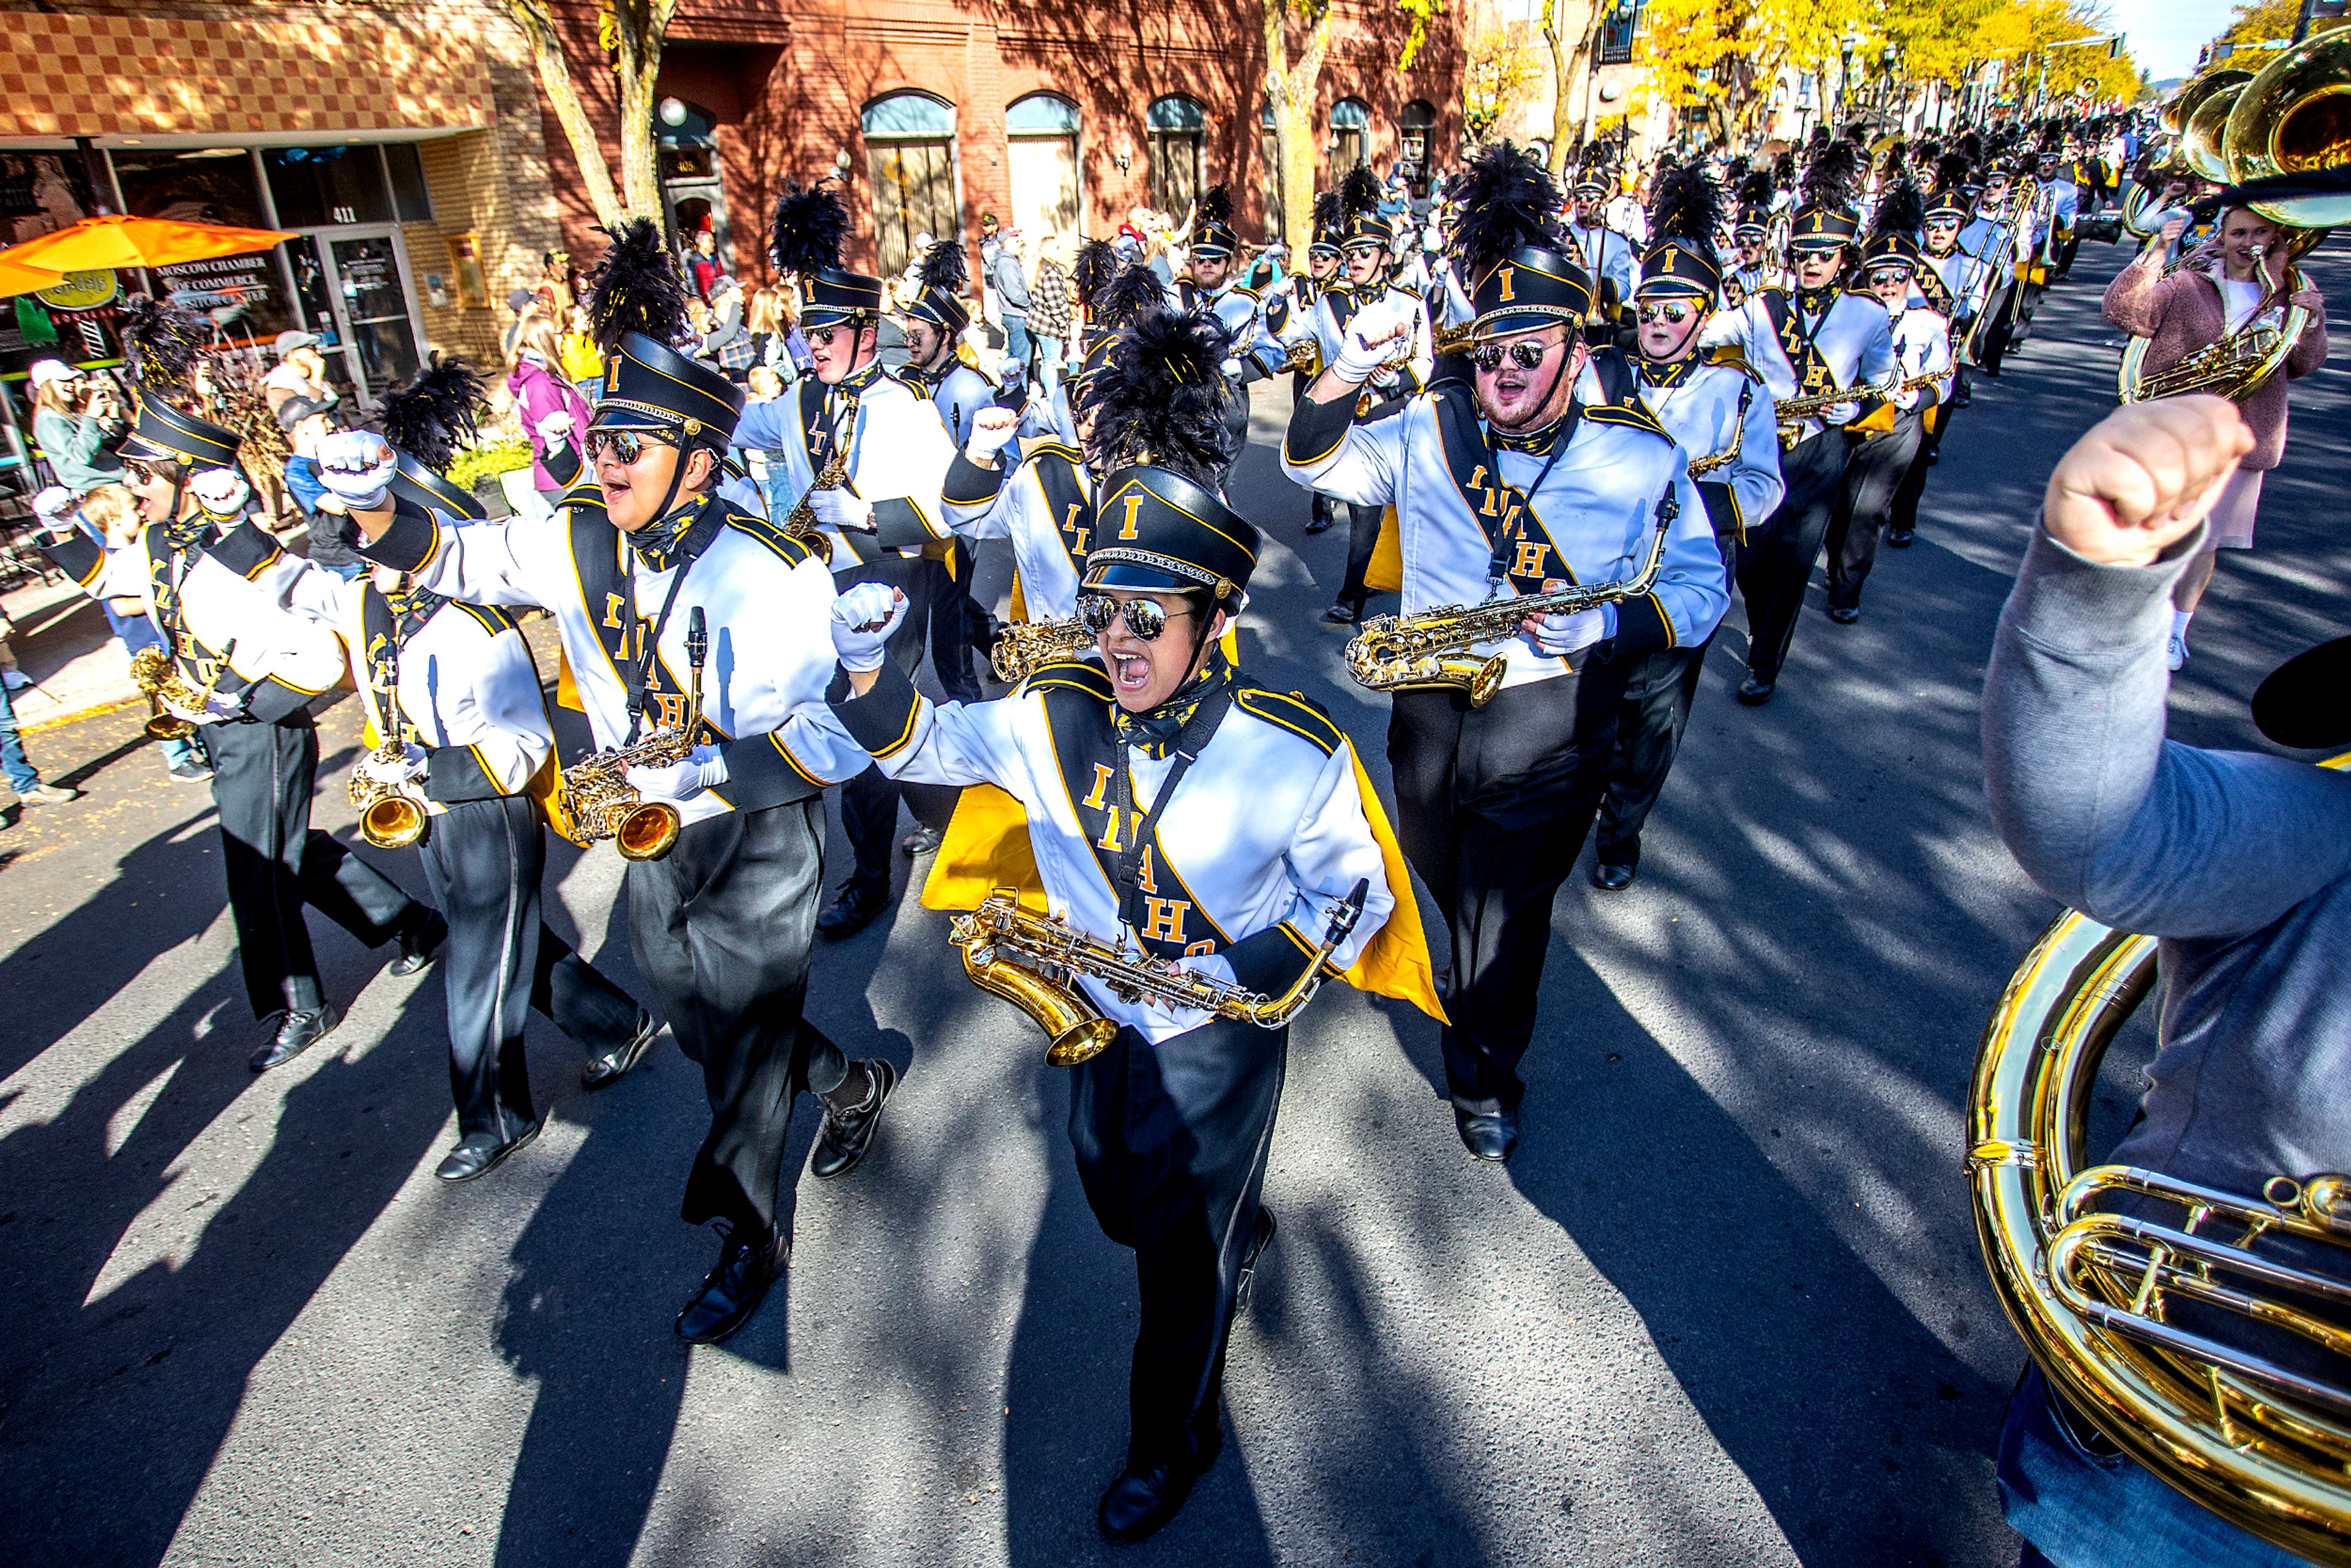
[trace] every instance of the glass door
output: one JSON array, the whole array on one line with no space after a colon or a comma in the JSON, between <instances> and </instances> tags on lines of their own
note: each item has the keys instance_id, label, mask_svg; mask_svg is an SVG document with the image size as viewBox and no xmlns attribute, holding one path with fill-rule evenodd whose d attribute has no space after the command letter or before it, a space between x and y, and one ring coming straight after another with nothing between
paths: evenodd
<instances>
[{"instance_id":1,"label":"glass door","mask_svg":"<svg viewBox=\"0 0 2351 1568\"><path fill-rule=\"evenodd\" d=\"M379 235L329 239L326 247L336 279L337 298L358 376L370 401L415 375L420 364L418 337L399 240L391 232Z\"/></svg>"}]
</instances>

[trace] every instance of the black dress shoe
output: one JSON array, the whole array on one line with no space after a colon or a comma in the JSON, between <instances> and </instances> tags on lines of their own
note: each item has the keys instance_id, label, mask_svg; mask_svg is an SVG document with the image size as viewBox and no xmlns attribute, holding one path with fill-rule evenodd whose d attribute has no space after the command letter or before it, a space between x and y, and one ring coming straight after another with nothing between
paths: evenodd
<instances>
[{"instance_id":1,"label":"black dress shoe","mask_svg":"<svg viewBox=\"0 0 2351 1568\"><path fill-rule=\"evenodd\" d=\"M821 913L816 924L816 936L828 940L842 940L862 930L882 914L886 904L886 895L868 895L854 882L845 886L831 904Z\"/></svg>"},{"instance_id":2,"label":"black dress shoe","mask_svg":"<svg viewBox=\"0 0 2351 1568\"><path fill-rule=\"evenodd\" d=\"M1156 1532L1180 1511L1198 1474L1187 1467L1159 1464L1138 1469L1132 1467L1123 1471L1103 1494L1098 1508L1098 1521L1103 1532L1115 1542L1138 1542Z\"/></svg>"},{"instance_id":3,"label":"black dress shoe","mask_svg":"<svg viewBox=\"0 0 2351 1568\"><path fill-rule=\"evenodd\" d=\"M1496 1163L1507 1162L1519 1141L1516 1113L1510 1111L1470 1112L1457 1106L1455 1110L1458 1132L1466 1149L1477 1159Z\"/></svg>"},{"instance_id":4,"label":"black dress shoe","mask_svg":"<svg viewBox=\"0 0 2351 1568\"><path fill-rule=\"evenodd\" d=\"M756 1311L772 1283L788 1269L791 1245L788 1235L771 1230L739 1239L731 1233L724 1238L719 1260L678 1315L674 1325L677 1335L690 1343L719 1343L739 1329Z\"/></svg>"},{"instance_id":5,"label":"black dress shoe","mask_svg":"<svg viewBox=\"0 0 2351 1568\"><path fill-rule=\"evenodd\" d=\"M257 1073L280 1066L330 1032L341 1021L342 1014L333 1003L324 1003L317 1009L287 1011L271 1041L249 1058L250 1070Z\"/></svg>"},{"instance_id":6,"label":"black dress shoe","mask_svg":"<svg viewBox=\"0 0 2351 1568\"><path fill-rule=\"evenodd\" d=\"M1857 622L1861 617L1861 611L1858 605L1846 606L1831 606L1827 612L1833 622L1846 625Z\"/></svg>"},{"instance_id":7,"label":"black dress shoe","mask_svg":"<svg viewBox=\"0 0 2351 1568\"><path fill-rule=\"evenodd\" d=\"M1750 673L1741 684L1736 694L1738 702L1747 706L1761 706L1771 701L1775 689L1776 680L1761 678Z\"/></svg>"},{"instance_id":8,"label":"black dress shoe","mask_svg":"<svg viewBox=\"0 0 2351 1568\"><path fill-rule=\"evenodd\" d=\"M901 849L908 857L917 857L936 852L944 839L940 831L923 825L901 841Z\"/></svg>"},{"instance_id":9,"label":"black dress shoe","mask_svg":"<svg viewBox=\"0 0 2351 1568\"><path fill-rule=\"evenodd\" d=\"M651 1014L641 1009L635 1030L627 1042L590 1059L581 1069L582 1086L590 1091L602 1089L618 1081L632 1069L643 1057L661 1026Z\"/></svg>"},{"instance_id":10,"label":"black dress shoe","mask_svg":"<svg viewBox=\"0 0 2351 1568\"><path fill-rule=\"evenodd\" d=\"M1886 542L1889 548L1900 549L1911 547L1915 538L1915 530L1907 528L1890 528L1886 536Z\"/></svg>"},{"instance_id":11,"label":"black dress shoe","mask_svg":"<svg viewBox=\"0 0 2351 1568\"><path fill-rule=\"evenodd\" d=\"M1303 531L1310 535L1321 534L1328 531L1332 526L1332 520L1328 517L1311 516Z\"/></svg>"},{"instance_id":12,"label":"black dress shoe","mask_svg":"<svg viewBox=\"0 0 2351 1568\"><path fill-rule=\"evenodd\" d=\"M1260 1255L1275 1236L1277 1227L1271 1212L1261 1205L1252 1236L1237 1275L1235 1301L1235 1313L1246 1311L1252 1301L1257 1265Z\"/></svg>"},{"instance_id":13,"label":"black dress shoe","mask_svg":"<svg viewBox=\"0 0 2351 1568\"><path fill-rule=\"evenodd\" d=\"M439 948L447 938L449 927L439 912L427 909L409 931L402 933L398 939L399 954L387 969L392 976L403 977L419 973L433 963Z\"/></svg>"},{"instance_id":14,"label":"black dress shoe","mask_svg":"<svg viewBox=\"0 0 2351 1568\"><path fill-rule=\"evenodd\" d=\"M1340 624L1358 624L1363 618L1363 607L1361 603L1342 600L1335 602L1324 612L1323 619L1329 622Z\"/></svg>"},{"instance_id":15,"label":"black dress shoe","mask_svg":"<svg viewBox=\"0 0 2351 1568\"><path fill-rule=\"evenodd\" d=\"M1629 889L1636 879L1636 866L1596 862L1591 873L1590 880L1593 886L1603 891L1615 893Z\"/></svg>"},{"instance_id":16,"label":"black dress shoe","mask_svg":"<svg viewBox=\"0 0 2351 1568\"><path fill-rule=\"evenodd\" d=\"M810 1164L810 1173L820 1180L843 1175L852 1168L869 1150L880 1123L884 1103L899 1078L895 1067L884 1059L870 1059L864 1062L872 1085L863 1104L845 1111L827 1101Z\"/></svg>"},{"instance_id":17,"label":"black dress shoe","mask_svg":"<svg viewBox=\"0 0 2351 1568\"><path fill-rule=\"evenodd\" d=\"M473 1180L489 1173L511 1155L534 1140L541 1129L538 1123L531 1123L511 1139L501 1143L494 1134L468 1134L436 1167L435 1177L454 1184Z\"/></svg>"},{"instance_id":18,"label":"black dress shoe","mask_svg":"<svg viewBox=\"0 0 2351 1568\"><path fill-rule=\"evenodd\" d=\"M1953 397L1951 406L1955 409L1962 409L1970 405L1972 400L1971 392L1962 388Z\"/></svg>"}]
</instances>

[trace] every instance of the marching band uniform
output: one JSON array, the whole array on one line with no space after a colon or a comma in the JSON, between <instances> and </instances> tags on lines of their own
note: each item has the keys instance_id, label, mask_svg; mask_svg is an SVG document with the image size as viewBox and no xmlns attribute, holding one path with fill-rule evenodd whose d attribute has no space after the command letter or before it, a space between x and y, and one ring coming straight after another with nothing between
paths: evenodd
<instances>
[{"instance_id":1,"label":"marching band uniform","mask_svg":"<svg viewBox=\"0 0 2351 1568\"><path fill-rule=\"evenodd\" d=\"M1643 653L1705 641L1727 604L1720 555L1683 455L1637 394L1629 365L1612 350L1593 359L1567 416L1538 434L1497 436L1479 413L1472 386L1449 380L1356 423L1354 396L1301 402L1285 438L1285 471L1358 504L1395 507L1400 532L1403 614L1540 591L1547 581L1630 580L1642 570L1655 528L1667 527L1663 570L1650 593L1593 612L1602 643L1548 652L1525 631L1486 647L1507 659L1500 687L1482 708L1452 690L1396 692L1388 737L1405 849L1448 920L1454 946L1442 1046L1458 1132L1478 1157L1506 1160L1516 1141L1520 1061L1531 1040L1554 894L1579 854L1606 780L1625 674ZM1514 235L1541 229L1557 200L1541 168L1507 144L1489 151L1454 188L1463 205L1455 239L1467 256L1481 337L1581 322L1592 308L1592 282L1559 240L1550 247L1518 246ZM1486 243L1488 189L1539 192L1505 240ZM1350 351L1370 340L1358 319Z\"/></svg>"},{"instance_id":2,"label":"marching band uniform","mask_svg":"<svg viewBox=\"0 0 2351 1568\"><path fill-rule=\"evenodd\" d=\"M1320 328L1322 300L1331 294L1346 292L1351 287L1341 267L1341 204L1336 192L1322 192L1316 195L1307 273L1294 274L1285 298L1267 300L1267 327L1287 356L1304 341L1315 345L1308 365L1292 371L1292 402L1301 399L1323 366L1325 348ZM1320 534L1332 526L1334 499L1321 491L1311 491L1310 517L1305 533ZM1312 269L1320 265L1327 274L1318 277Z\"/></svg>"},{"instance_id":3,"label":"marching band uniform","mask_svg":"<svg viewBox=\"0 0 2351 1568\"><path fill-rule=\"evenodd\" d=\"M1351 894L1362 913L1322 966L1326 976L1355 967L1395 909L1400 870L1346 737L1311 702L1249 686L1213 643L1201 670L1162 706L1137 715L1119 706L1099 655L1045 666L1011 696L977 705L933 705L886 662L867 695L836 700L843 722L893 774L987 789L1007 820L1023 818L1035 875L1024 896L1077 931L1274 998L1305 976ZM1093 977L1078 977L1086 999L1119 1030L1102 1051L1073 1067L1069 1132L1086 1197L1106 1236L1134 1249L1142 1301L1129 1389L1131 1433L1125 1468L1101 1500L1100 1522L1115 1539L1140 1539L1169 1520L1221 1448L1218 1405L1228 1328L1275 1225L1259 1200L1286 1065L1287 1029L1127 1001ZM1260 536L1194 478L1167 466L1127 466L1106 476L1104 514L1122 522L1086 556L1086 587L1191 592L1196 603L1238 613ZM1207 613L1166 622L1165 635L1207 637Z\"/></svg>"},{"instance_id":4,"label":"marching band uniform","mask_svg":"<svg viewBox=\"0 0 2351 1568\"><path fill-rule=\"evenodd\" d=\"M1750 527L1739 544L1736 576L1748 612L1750 672L1738 695L1750 706L1770 701L1789 646L1813 568L1839 500L1851 440L1833 415L1855 418L1856 411L1834 406L1796 424L1793 441L1783 439L1780 462L1785 490L1782 502L1760 529ZM1895 367L1887 313L1875 298L1846 294L1834 282L1818 289L1771 288L1709 323L1703 342L1737 347L1776 400L1884 382ZM1847 212L1808 200L1792 219L1791 246L1799 250L1835 250L1853 244L1860 226Z\"/></svg>"},{"instance_id":5,"label":"marching band uniform","mask_svg":"<svg viewBox=\"0 0 2351 1568\"><path fill-rule=\"evenodd\" d=\"M1951 360L1949 319L1928 306L1906 303L1889 313L1896 375L1903 380L1935 374L1938 380L1871 402L1847 429L1862 436L1849 458L1843 497L1827 539L1829 614L1839 624L1857 621L1863 588L1900 489L1919 462L1926 425L1948 393ZM1863 250L1862 271L1923 271L1917 248L1906 232L1881 230Z\"/></svg>"},{"instance_id":6,"label":"marching band uniform","mask_svg":"<svg viewBox=\"0 0 2351 1568\"><path fill-rule=\"evenodd\" d=\"M923 570L927 600L928 637L933 665L946 695L958 700L976 701L981 693L972 662L972 601L969 586L974 568L973 551L959 538L927 548ZM893 372L899 380L929 396L957 450L968 440L978 412L999 405L998 387L953 347L936 368L908 363ZM940 330L948 345L959 345L970 316L958 294L966 276L961 242L947 240L935 246L924 264L924 286L905 310L908 317L928 320Z\"/></svg>"},{"instance_id":7,"label":"marching band uniform","mask_svg":"<svg viewBox=\"0 0 2351 1568\"><path fill-rule=\"evenodd\" d=\"M282 608L282 586L308 564L289 555L248 515L249 487L236 469L238 437L145 390L124 457L182 469L180 516L145 527L136 546L110 552L78 531L44 545L47 555L94 598L140 597L182 679L214 695L205 713L191 714L209 758L230 903L247 998L257 1020L283 1014L274 1037L250 1059L256 1072L281 1064L333 1030L342 1014L323 994L302 908L307 903L371 948L397 939L396 976L423 969L445 933L441 918L308 821L319 748L308 705L339 680L344 658L333 633Z\"/></svg>"},{"instance_id":8,"label":"marching band uniform","mask_svg":"<svg viewBox=\"0 0 2351 1568\"><path fill-rule=\"evenodd\" d=\"M1961 229L1958 246L1976 259L1980 283L1970 304L1970 310L1982 319L1972 336L1972 363L1995 379L2016 330L2020 303L2016 295L2033 253L2031 229L2013 218L2014 181L2024 177L1996 162L1986 167L1986 184L1977 200L1976 215Z\"/></svg>"},{"instance_id":9,"label":"marching band uniform","mask_svg":"<svg viewBox=\"0 0 2351 1568\"><path fill-rule=\"evenodd\" d=\"M1056 442L1040 443L1007 478L983 444L993 437L981 432L980 444L958 453L943 488L945 517L960 536L974 541L994 538L1008 540L1013 552L1012 620L1017 623L1066 619L1074 613L1080 575L1096 530L1093 484L1082 450ZM974 462L975 451L991 461Z\"/></svg>"},{"instance_id":10,"label":"marching band uniform","mask_svg":"<svg viewBox=\"0 0 2351 1568\"><path fill-rule=\"evenodd\" d=\"M1704 319L1717 299L1720 276L1711 247L1711 184L1693 170L1676 170L1659 179L1654 232L1657 237L1645 261L1635 305L1679 301L1699 314L1687 336L1682 357L1669 361L1634 359L1641 397L1692 465L1736 453L1695 482L1713 529L1727 603L1729 563L1748 521L1771 517L1782 494L1772 398L1759 376L1740 361L1714 361L1697 349ZM1619 709L1616 738L1594 835L1593 886L1611 893L1629 888L1637 875L1643 828L1674 763L1712 639L1712 631L1699 640L1656 650L1630 664Z\"/></svg>"},{"instance_id":11,"label":"marching band uniform","mask_svg":"<svg viewBox=\"0 0 2351 1568\"><path fill-rule=\"evenodd\" d=\"M1242 285L1235 272L1213 290L1196 282L1188 271L1176 281L1173 308L1185 311L1199 310L1213 318L1224 331L1229 345L1223 372L1234 394L1227 405L1227 420L1237 437L1235 454L1246 444L1250 402L1248 383L1270 377L1287 365L1287 351L1265 328L1263 300L1258 292ZM1230 220L1231 202L1225 185L1212 187L1201 196L1186 257L1193 259L1228 259L1240 246L1239 237Z\"/></svg>"},{"instance_id":12,"label":"marching band uniform","mask_svg":"<svg viewBox=\"0 0 2351 1568\"><path fill-rule=\"evenodd\" d=\"M863 1155L896 1074L886 1061L854 1063L801 1016L821 873L823 788L863 771L868 759L832 719L822 700L833 664L820 630L834 595L833 576L801 541L713 494L675 500L676 479L652 523L623 536L595 501L568 505L557 527L512 522L453 527L445 515L398 496L388 525L363 553L437 594L478 605L537 605L551 611L599 749L620 747L685 721L694 625L708 627L701 739L687 762L629 774L643 798L673 803L683 824L669 853L627 865L631 944L685 1055L702 1066L713 1118L680 1203L684 1221L725 1228L720 1261L678 1317L680 1337L708 1343L738 1329L789 1257L789 1235L776 1223L786 1130L800 1087L826 1097L812 1172L839 1175ZM652 433L680 447L678 475L696 445L722 454L736 427L745 393L721 373L632 330L607 349L607 382L590 432ZM887 383L935 432L936 419L901 385ZM632 225L613 251L635 242Z\"/></svg>"},{"instance_id":13,"label":"marching band uniform","mask_svg":"<svg viewBox=\"0 0 2351 1568\"><path fill-rule=\"evenodd\" d=\"M381 591L368 576L350 580L308 564L280 588L287 608L340 633L379 750L385 737L403 743L399 759L362 758L358 772L421 791L428 826L418 846L426 880L450 926L444 966L459 1143L435 1171L440 1179L461 1182L485 1175L538 1134L523 1048L527 1014L535 1008L590 1051L583 1079L592 1089L618 1080L656 1033L656 1020L544 924L540 912L546 825L534 795L553 772L553 739L533 658L513 617L499 609L461 603L422 590ZM414 504L446 507L453 519L476 520L472 496L444 481L429 492L407 492Z\"/></svg>"},{"instance_id":14,"label":"marching band uniform","mask_svg":"<svg viewBox=\"0 0 2351 1568\"><path fill-rule=\"evenodd\" d=\"M1926 198L1925 217L1929 227L1946 222L1959 225L1947 246L1937 250L1931 234L1921 240L1921 264L1927 272L1931 272L1948 302L1941 307L1952 323L1949 341L1956 347L1967 341L1988 282L1985 261L1967 249L1964 239L1971 210L1969 196L1956 183L1939 183ZM1952 409L1965 405L1970 397L1965 367L1955 365L1953 387L1941 419L1935 421L1924 444L1925 461L1931 463Z\"/></svg>"},{"instance_id":15,"label":"marching band uniform","mask_svg":"<svg viewBox=\"0 0 2351 1568\"><path fill-rule=\"evenodd\" d=\"M1638 285L1639 248L1629 236L1608 225L1604 205L1614 183L1609 176L1588 165L1570 193L1578 204L1589 204L1596 209L1601 222L1587 227L1577 223L1572 214L1563 226L1571 244L1570 254L1594 281L1593 310L1585 326L1586 340L1595 346L1616 343L1618 325Z\"/></svg>"},{"instance_id":16,"label":"marching band uniform","mask_svg":"<svg viewBox=\"0 0 2351 1568\"><path fill-rule=\"evenodd\" d=\"M955 538L941 501L941 486L956 451L930 398L887 371L876 359L858 366L833 386L810 374L782 398L746 408L734 437L738 445L781 451L787 493L808 497L831 549L831 566L837 587L880 580L904 591L913 608L898 628L891 656L911 675L921 661L930 610L922 558L925 549ZM841 796L843 822L855 858L851 878L820 920L819 934L836 939L853 935L887 908L901 797L925 827L943 828L954 803L946 792L905 788L869 765L849 780ZM839 267L836 239L813 256L795 257L789 247L804 245L810 227L790 206L790 195L778 204L778 253L800 278L802 329L838 325L854 332L880 317L881 280ZM847 461L846 485L810 495L814 479L838 454ZM813 194L838 205L838 196L826 188Z\"/></svg>"}]
</instances>

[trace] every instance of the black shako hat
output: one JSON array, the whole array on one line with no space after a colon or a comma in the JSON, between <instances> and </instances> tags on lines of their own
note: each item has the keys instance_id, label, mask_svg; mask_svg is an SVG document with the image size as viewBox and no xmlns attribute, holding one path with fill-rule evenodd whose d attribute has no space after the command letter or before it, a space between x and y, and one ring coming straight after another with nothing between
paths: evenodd
<instances>
[{"instance_id":1,"label":"black shako hat","mask_svg":"<svg viewBox=\"0 0 2351 1568\"><path fill-rule=\"evenodd\" d=\"M950 339L959 336L969 324L969 313L960 296L969 276L961 243L949 240L934 244L925 255L918 272L920 289L904 312L907 318L925 319L940 328Z\"/></svg>"},{"instance_id":2,"label":"black shako hat","mask_svg":"<svg viewBox=\"0 0 2351 1568\"><path fill-rule=\"evenodd\" d=\"M838 192L824 182L807 188L789 180L776 201L771 225L771 258L778 269L797 276L799 317L803 329L855 322L878 316L882 307L882 279L844 269L840 251L849 230L849 215Z\"/></svg>"},{"instance_id":3,"label":"black shako hat","mask_svg":"<svg viewBox=\"0 0 2351 1568\"><path fill-rule=\"evenodd\" d=\"M2336 747L2351 742L2351 636L2321 643L2287 661L2263 679L2253 694L2251 706L2255 723L2263 735L2279 745L2297 748Z\"/></svg>"},{"instance_id":4,"label":"black shako hat","mask_svg":"<svg viewBox=\"0 0 2351 1568\"><path fill-rule=\"evenodd\" d=\"M1340 254L1343 214L1339 194L1333 191L1318 193L1314 201L1311 236L1308 249L1310 254L1335 257Z\"/></svg>"},{"instance_id":5,"label":"black shako hat","mask_svg":"<svg viewBox=\"0 0 2351 1568\"><path fill-rule=\"evenodd\" d=\"M690 338L683 282L659 231L650 219L634 219L611 231L611 244L589 277L587 309L606 361L604 382L590 422L590 430L642 430L665 434L684 450L701 444L723 455L745 402L747 392L714 367L697 362L672 347Z\"/></svg>"},{"instance_id":6,"label":"black shako hat","mask_svg":"<svg viewBox=\"0 0 2351 1568\"><path fill-rule=\"evenodd\" d=\"M1712 246L1720 224L1721 193L1719 185L1701 165L1692 164L1674 168L1658 179L1648 215L1651 240L1635 292L1637 298L1697 297L1710 303L1719 292L1722 270Z\"/></svg>"},{"instance_id":7,"label":"black shako hat","mask_svg":"<svg viewBox=\"0 0 2351 1568\"><path fill-rule=\"evenodd\" d=\"M1209 258L1219 258L1231 255L1241 243L1232 222L1233 204L1228 187L1220 183L1208 188L1198 198L1189 254Z\"/></svg>"},{"instance_id":8,"label":"black shako hat","mask_svg":"<svg viewBox=\"0 0 2351 1568\"><path fill-rule=\"evenodd\" d=\"M1377 179L1365 165L1359 163L1343 177L1340 187L1340 231L1336 241L1342 250L1351 246L1375 246L1384 250L1393 244L1393 227L1390 218L1379 211L1383 194Z\"/></svg>"},{"instance_id":9,"label":"black shako hat","mask_svg":"<svg viewBox=\"0 0 2351 1568\"><path fill-rule=\"evenodd\" d=\"M1098 543L1086 555L1082 586L1152 591L1208 591L1218 605L1230 605L1245 589L1257 560L1260 541L1259 530L1228 508L1212 491L1164 466L1136 465L1115 470L1103 480L1096 505Z\"/></svg>"},{"instance_id":10,"label":"black shako hat","mask_svg":"<svg viewBox=\"0 0 2351 1568\"><path fill-rule=\"evenodd\" d=\"M1480 148L1447 189L1458 206L1451 240L1457 268L1470 286L1477 338L1520 333L1559 322L1578 323L1590 312L1593 289L1589 273L1570 255L1570 244L1559 226L1560 198L1557 184L1542 165L1509 141Z\"/></svg>"},{"instance_id":11,"label":"black shako hat","mask_svg":"<svg viewBox=\"0 0 2351 1568\"><path fill-rule=\"evenodd\" d=\"M180 409L152 388L141 388L137 418L132 432L120 449L127 458L176 463L193 471L235 465L241 442L234 433Z\"/></svg>"}]
</instances>

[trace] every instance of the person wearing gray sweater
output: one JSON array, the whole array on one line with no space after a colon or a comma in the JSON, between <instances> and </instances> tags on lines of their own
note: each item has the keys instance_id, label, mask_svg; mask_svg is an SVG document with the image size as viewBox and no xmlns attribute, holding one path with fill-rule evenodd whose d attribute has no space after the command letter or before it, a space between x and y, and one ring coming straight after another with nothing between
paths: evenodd
<instances>
[{"instance_id":1,"label":"person wearing gray sweater","mask_svg":"<svg viewBox=\"0 0 2351 1568\"><path fill-rule=\"evenodd\" d=\"M2211 396L2127 405L2084 436L2059 462L1996 635L1981 713L1987 786L1993 820L2011 853L2043 891L2106 925L2159 937L2160 1043L2138 1119L2108 1158L2240 1193L2258 1194L2268 1177L2351 1170L2351 776L2274 755L2198 749L2165 738L2172 587L2204 547L2205 516L2254 440L2231 403ZM2035 1368L2020 1386L2001 1437L1999 1479L2006 1517L2028 1540L2022 1563L2075 1568L2284 1564L2299 1561L2207 1511L2129 1458L2053 1394ZM2270 738L2299 748L2351 744L2351 639L2340 639L2290 661L2256 693L2255 720Z\"/></svg>"}]
</instances>

